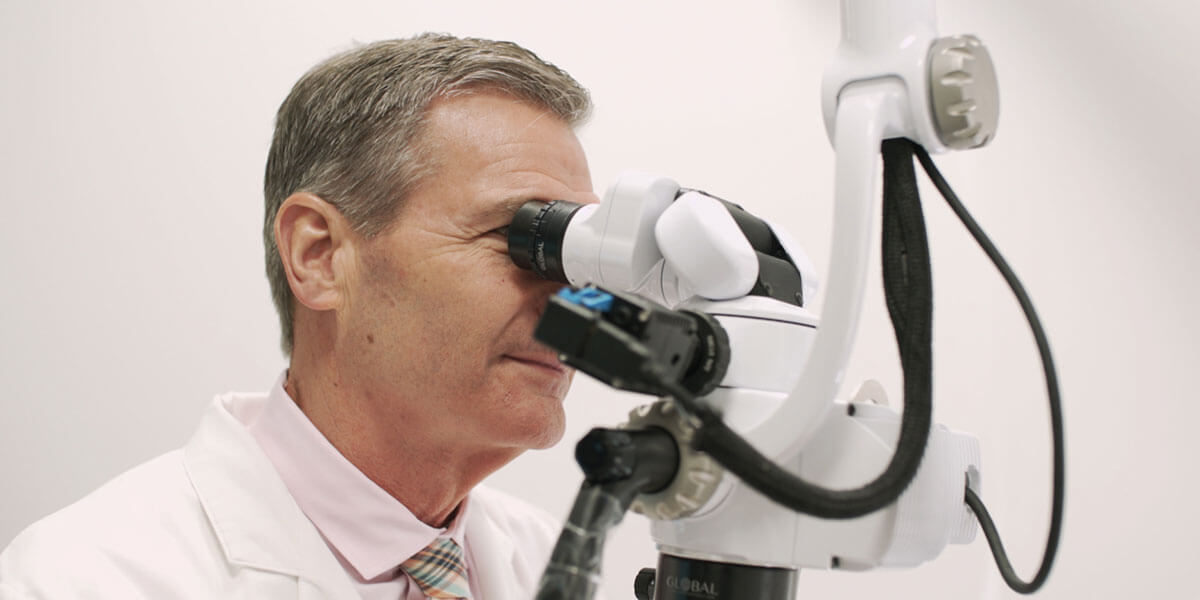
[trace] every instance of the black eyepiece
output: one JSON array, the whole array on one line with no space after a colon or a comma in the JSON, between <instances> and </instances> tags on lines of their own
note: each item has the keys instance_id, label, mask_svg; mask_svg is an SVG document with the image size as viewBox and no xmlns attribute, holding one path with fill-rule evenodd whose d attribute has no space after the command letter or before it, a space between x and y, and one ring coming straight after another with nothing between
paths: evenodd
<instances>
[{"instance_id":1,"label":"black eyepiece","mask_svg":"<svg viewBox=\"0 0 1200 600\"><path fill-rule=\"evenodd\" d=\"M566 284L570 284L562 267L562 245L568 223L576 211L584 205L560 200L550 202L530 201L521 206L515 214L508 231L508 252L515 264L522 268L531 270L542 278Z\"/></svg>"}]
</instances>

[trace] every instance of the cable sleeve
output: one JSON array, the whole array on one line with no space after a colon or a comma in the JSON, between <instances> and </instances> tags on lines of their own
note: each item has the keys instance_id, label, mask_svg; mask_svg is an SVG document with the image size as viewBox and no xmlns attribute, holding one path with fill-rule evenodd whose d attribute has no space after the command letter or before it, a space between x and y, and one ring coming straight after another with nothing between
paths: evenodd
<instances>
[{"instance_id":1,"label":"cable sleeve","mask_svg":"<svg viewBox=\"0 0 1200 600\"><path fill-rule=\"evenodd\" d=\"M593 598L599 583L603 549L609 529L621 522L629 504L602 486L585 483L580 489L568 518L552 551L550 559L540 581L536 600L576 600Z\"/></svg>"},{"instance_id":2,"label":"cable sleeve","mask_svg":"<svg viewBox=\"0 0 1200 600\"><path fill-rule=\"evenodd\" d=\"M827 519L855 518L876 511L894 502L906 489L920 466L932 424L931 371L932 290L928 246L910 146L902 140L887 140L882 145L884 172L884 230L883 251L885 296L895 331L904 374L904 405L896 450L884 471L873 481L854 489L834 490L805 481L761 454L713 413L699 405L687 391L674 384L669 388L676 399L702 420L693 441L695 449L708 453L720 464L760 493L793 510Z\"/></svg>"}]
</instances>

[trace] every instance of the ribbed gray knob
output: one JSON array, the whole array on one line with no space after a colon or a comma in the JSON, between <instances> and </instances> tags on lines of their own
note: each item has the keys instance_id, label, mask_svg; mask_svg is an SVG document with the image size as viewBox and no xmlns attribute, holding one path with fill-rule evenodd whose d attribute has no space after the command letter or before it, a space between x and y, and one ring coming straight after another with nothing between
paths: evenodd
<instances>
[{"instance_id":1,"label":"ribbed gray knob","mask_svg":"<svg viewBox=\"0 0 1200 600\"><path fill-rule=\"evenodd\" d=\"M629 509L657 520L675 520L695 513L717 492L725 472L709 455L689 449L695 433L695 427L673 402L660 401L653 404L639 407L631 411L629 421L621 427L631 429L660 428L674 436L680 449L680 460L674 480L663 489L649 494L639 494Z\"/></svg>"},{"instance_id":2,"label":"ribbed gray knob","mask_svg":"<svg viewBox=\"0 0 1200 600\"><path fill-rule=\"evenodd\" d=\"M982 146L993 138L997 129L999 112L999 95L994 66L987 49L977 37L967 35L937 39L932 46L929 57L930 93L936 128L940 141L951 149L967 149Z\"/></svg>"}]
</instances>

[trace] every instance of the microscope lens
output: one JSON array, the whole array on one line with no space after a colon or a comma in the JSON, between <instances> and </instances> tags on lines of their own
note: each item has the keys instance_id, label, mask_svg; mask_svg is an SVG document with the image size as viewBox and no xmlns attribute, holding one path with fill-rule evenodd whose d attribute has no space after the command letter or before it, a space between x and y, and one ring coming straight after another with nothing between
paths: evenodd
<instances>
[{"instance_id":1,"label":"microscope lens","mask_svg":"<svg viewBox=\"0 0 1200 600\"><path fill-rule=\"evenodd\" d=\"M534 271L540 277L565 284L569 283L562 266L562 244L570 219L582 205L566 201L558 200L552 202L530 201L521 206L515 214L508 231L508 252L515 264L522 268Z\"/></svg>"}]
</instances>

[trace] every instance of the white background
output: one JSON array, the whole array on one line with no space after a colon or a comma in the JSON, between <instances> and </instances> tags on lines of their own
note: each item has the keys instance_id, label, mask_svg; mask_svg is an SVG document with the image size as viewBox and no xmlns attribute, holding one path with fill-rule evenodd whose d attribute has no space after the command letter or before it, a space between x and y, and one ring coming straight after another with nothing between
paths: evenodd
<instances>
[{"instance_id":1,"label":"white background","mask_svg":"<svg viewBox=\"0 0 1200 600\"><path fill-rule=\"evenodd\" d=\"M136 463L183 444L216 391L265 389L283 366L261 258L261 178L275 110L294 81L311 65L350 44L432 30L515 40L568 70L593 91L596 114L582 134L598 190L626 167L660 172L726 197L786 225L824 271L830 241L832 158L818 108L819 76L839 37L835 0L744 0L740 2L338 2L5 2L0 3L0 523L0 547L30 522L63 506ZM1060 370L1067 422L1068 506L1062 549L1045 598L1192 597L1200 518L1195 506L1198 409L1192 379L1198 359L1197 188L1198 9L1188 2L941 1L940 31L980 35L997 61L1002 93L1001 129L991 147L938 159L948 178L1024 279L1047 326ZM935 281L935 403L937 420L981 437L986 497L1021 573L1031 575L1044 542L1049 500L1049 432L1042 381L1030 334L1002 282L932 190L925 188ZM801 598L1009 598L981 537L916 570L863 573L802 572ZM569 431L558 449L527 455L492 478L494 483L562 515L580 478L569 455L574 441L593 425L615 423L638 401L581 378L568 399ZM898 397L901 378L876 272L847 382L877 377ZM608 597L625 598L635 571L656 559L643 519L632 515L611 540L606 567Z\"/></svg>"}]
</instances>

